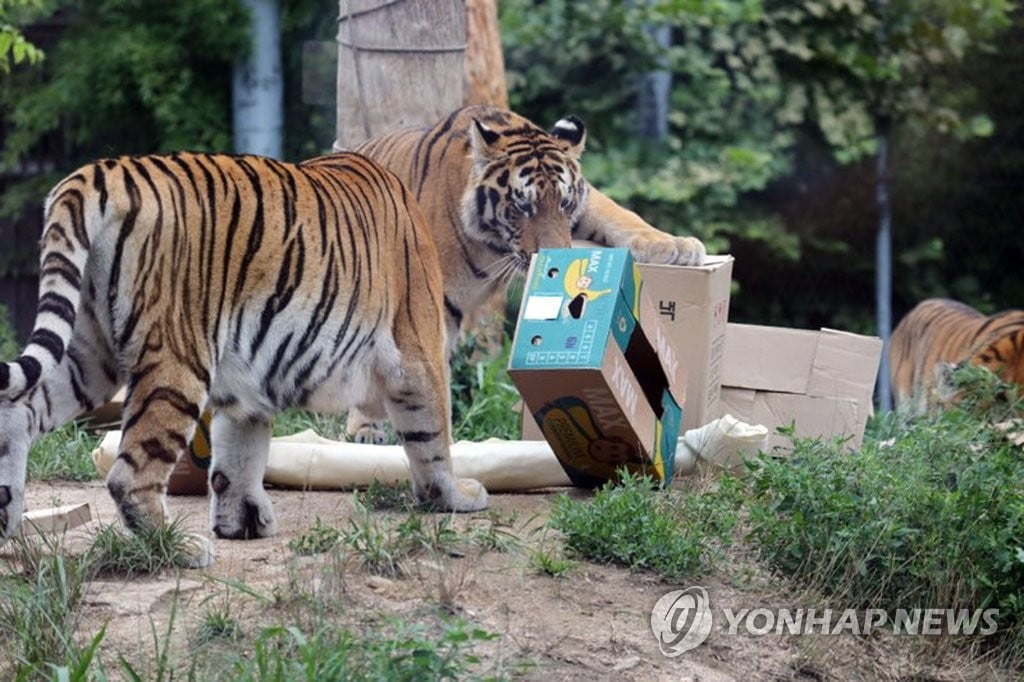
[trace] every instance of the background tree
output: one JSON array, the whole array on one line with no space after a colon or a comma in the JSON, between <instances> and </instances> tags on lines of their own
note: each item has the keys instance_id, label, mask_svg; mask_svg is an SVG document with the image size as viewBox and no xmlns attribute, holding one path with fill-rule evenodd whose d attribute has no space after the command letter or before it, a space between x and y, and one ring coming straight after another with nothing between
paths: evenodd
<instances>
[{"instance_id":1,"label":"background tree","mask_svg":"<svg viewBox=\"0 0 1024 682\"><path fill-rule=\"evenodd\" d=\"M35 64L43 58L43 52L24 37L18 27L29 21L40 8L41 0L0 0L0 75L9 73L12 66L24 63Z\"/></svg>"}]
</instances>

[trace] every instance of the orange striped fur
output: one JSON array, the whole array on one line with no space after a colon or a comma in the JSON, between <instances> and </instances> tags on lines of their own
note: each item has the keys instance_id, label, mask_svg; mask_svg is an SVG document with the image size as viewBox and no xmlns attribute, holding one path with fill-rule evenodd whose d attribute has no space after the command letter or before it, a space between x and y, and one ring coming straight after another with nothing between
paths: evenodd
<instances>
[{"instance_id":1,"label":"orange striped fur","mask_svg":"<svg viewBox=\"0 0 1024 682\"><path fill-rule=\"evenodd\" d=\"M101 160L78 169L54 187L46 202L40 273L40 294L35 329L19 359L0 365L0 541L12 536L22 517L27 453L34 438L109 398L117 386L127 384L119 453L106 482L125 523L133 529L159 524L166 519L164 490L172 466L188 445L203 407L212 406L211 528L218 537L245 538L272 535L278 528L263 482L273 414L292 406L335 412L354 406L391 420L407 451L416 495L449 510L473 510L487 506L487 494L477 481L454 479L451 470L443 288L439 259L417 203L396 176L364 156L347 152L292 165L260 157L182 153ZM196 565L212 560L207 540L197 537Z\"/></svg>"},{"instance_id":2,"label":"orange striped fur","mask_svg":"<svg viewBox=\"0 0 1024 682\"><path fill-rule=\"evenodd\" d=\"M1024 387L1024 310L1010 310L986 316L966 304L948 299L929 299L920 303L902 319L892 335L890 347L891 374L895 400L898 406L907 406L919 413L937 405L941 397L936 378L943 365L969 363L986 367L1008 382Z\"/></svg>"}]
</instances>

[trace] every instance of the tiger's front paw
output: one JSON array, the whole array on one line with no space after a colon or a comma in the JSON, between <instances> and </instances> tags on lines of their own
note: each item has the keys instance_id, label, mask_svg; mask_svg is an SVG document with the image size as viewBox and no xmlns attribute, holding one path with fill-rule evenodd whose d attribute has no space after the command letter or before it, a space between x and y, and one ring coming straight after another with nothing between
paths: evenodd
<instances>
[{"instance_id":1,"label":"tiger's front paw","mask_svg":"<svg viewBox=\"0 0 1024 682\"><path fill-rule=\"evenodd\" d=\"M247 487L243 484L232 485L232 481L221 471L216 471L211 475L210 484L212 492L210 511L211 529L217 537L228 539L253 539L274 536L279 531L270 496L260 487Z\"/></svg>"},{"instance_id":2,"label":"tiger's front paw","mask_svg":"<svg viewBox=\"0 0 1024 682\"><path fill-rule=\"evenodd\" d=\"M663 264L693 266L704 264L706 256L706 248L701 241L693 237L682 237L666 235L663 239L652 240L641 238L635 239L630 246L633 257L640 263Z\"/></svg>"}]
</instances>

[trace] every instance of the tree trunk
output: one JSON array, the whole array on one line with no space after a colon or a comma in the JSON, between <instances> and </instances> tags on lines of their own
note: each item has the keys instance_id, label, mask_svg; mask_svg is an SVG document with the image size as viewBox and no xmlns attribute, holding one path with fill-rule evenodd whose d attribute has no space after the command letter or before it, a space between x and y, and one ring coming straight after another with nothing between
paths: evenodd
<instances>
[{"instance_id":1,"label":"tree trunk","mask_svg":"<svg viewBox=\"0 0 1024 682\"><path fill-rule=\"evenodd\" d=\"M465 85L466 8L457 0L340 0L339 28L337 132L336 149L350 148L365 140L402 127L427 125L436 122L463 104Z\"/></svg>"},{"instance_id":2,"label":"tree trunk","mask_svg":"<svg viewBox=\"0 0 1024 682\"><path fill-rule=\"evenodd\" d=\"M881 118L876 121L878 144L878 152L876 160L876 205L879 220L876 247L876 309L877 331L883 342L883 348L879 371L877 391L879 410L885 412L892 410L892 401L889 354L892 319L891 307L892 301L892 250L889 164L890 138L890 125L887 119Z\"/></svg>"},{"instance_id":3,"label":"tree trunk","mask_svg":"<svg viewBox=\"0 0 1024 682\"><path fill-rule=\"evenodd\" d=\"M232 89L234 150L238 153L258 154L278 158L282 156L283 132L283 83L281 57L279 8L277 0L243 0L251 15L251 51L245 60L237 63L234 69Z\"/></svg>"},{"instance_id":4,"label":"tree trunk","mask_svg":"<svg viewBox=\"0 0 1024 682\"><path fill-rule=\"evenodd\" d=\"M671 72L665 67L648 72L642 76L636 102L637 133L640 138L651 140L661 140L668 135L668 118L671 87ZM669 26L650 26L647 31L661 48L666 49L671 45L671 30Z\"/></svg>"},{"instance_id":5,"label":"tree trunk","mask_svg":"<svg viewBox=\"0 0 1024 682\"><path fill-rule=\"evenodd\" d=\"M485 104L508 109L508 97L497 9L497 0L466 0L467 24L466 81L465 105Z\"/></svg>"}]
</instances>

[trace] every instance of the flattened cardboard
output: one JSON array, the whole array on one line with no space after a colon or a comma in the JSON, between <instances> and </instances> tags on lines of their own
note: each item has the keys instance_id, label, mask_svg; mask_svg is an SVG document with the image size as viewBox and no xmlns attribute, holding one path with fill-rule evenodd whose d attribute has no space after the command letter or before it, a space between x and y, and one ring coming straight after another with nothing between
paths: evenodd
<instances>
[{"instance_id":1,"label":"flattened cardboard","mask_svg":"<svg viewBox=\"0 0 1024 682\"><path fill-rule=\"evenodd\" d=\"M775 433L776 428L795 422L795 434L801 437L820 437L847 436L849 447L860 447L866 422L873 410L872 396L882 348L881 339L829 329L815 331L730 323L727 327L722 391L723 409L744 422L766 425L772 433L768 446L788 446L788 440Z\"/></svg>"},{"instance_id":2,"label":"flattened cardboard","mask_svg":"<svg viewBox=\"0 0 1024 682\"><path fill-rule=\"evenodd\" d=\"M25 536L50 533L60 533L85 524L91 520L90 508L88 503L66 505L59 507L27 511L23 515L18 535Z\"/></svg>"},{"instance_id":3,"label":"flattened cardboard","mask_svg":"<svg viewBox=\"0 0 1024 682\"><path fill-rule=\"evenodd\" d=\"M535 256L528 275L510 359L509 373L521 393L526 411L551 446L574 486L593 487L611 479L620 466L646 473L663 482L671 481L681 414L679 405L669 388L672 381L681 381L682 367L660 328L649 338L639 321L643 309L651 304L641 292L643 283L627 249L544 249ZM647 313L652 325L660 324L655 313ZM657 353L653 340L661 344Z\"/></svg>"}]
</instances>

